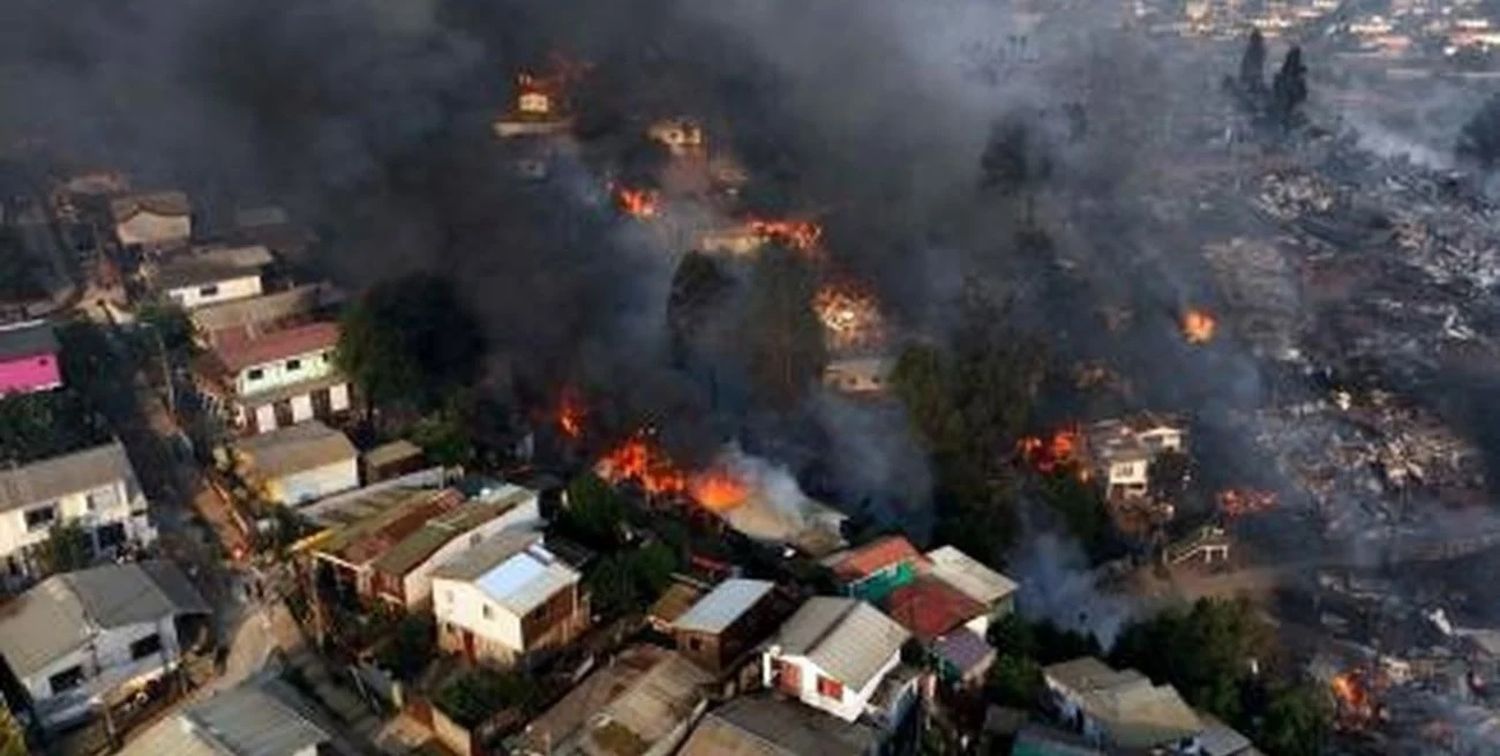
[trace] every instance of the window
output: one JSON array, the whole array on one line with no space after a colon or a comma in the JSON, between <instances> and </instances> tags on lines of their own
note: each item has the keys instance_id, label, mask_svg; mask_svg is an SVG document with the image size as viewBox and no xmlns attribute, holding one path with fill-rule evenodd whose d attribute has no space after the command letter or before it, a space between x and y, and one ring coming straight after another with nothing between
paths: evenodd
<instances>
[{"instance_id":1,"label":"window","mask_svg":"<svg viewBox=\"0 0 1500 756\"><path fill-rule=\"evenodd\" d=\"M132 660L137 660L160 653L162 646L160 636L154 633L131 643L130 648L131 656Z\"/></svg>"},{"instance_id":2,"label":"window","mask_svg":"<svg viewBox=\"0 0 1500 756\"><path fill-rule=\"evenodd\" d=\"M202 297L213 297L218 295L219 291L219 287L216 285L207 285L207 286L200 287L198 294Z\"/></svg>"},{"instance_id":3,"label":"window","mask_svg":"<svg viewBox=\"0 0 1500 756\"><path fill-rule=\"evenodd\" d=\"M114 507L118 503L118 498L114 489L109 487L104 487L91 492L87 496L87 508L89 512L96 512Z\"/></svg>"},{"instance_id":4,"label":"window","mask_svg":"<svg viewBox=\"0 0 1500 756\"><path fill-rule=\"evenodd\" d=\"M264 371L259 368L248 370L246 377L248 381L258 381L264 377Z\"/></svg>"},{"instance_id":5,"label":"window","mask_svg":"<svg viewBox=\"0 0 1500 756\"><path fill-rule=\"evenodd\" d=\"M820 675L817 682L817 686L819 694L827 698L837 700L841 700L843 696L843 685L839 682L825 676Z\"/></svg>"},{"instance_id":6,"label":"window","mask_svg":"<svg viewBox=\"0 0 1500 756\"><path fill-rule=\"evenodd\" d=\"M333 361L333 351L324 351L321 355L322 359L325 364L331 364Z\"/></svg>"},{"instance_id":7,"label":"window","mask_svg":"<svg viewBox=\"0 0 1500 756\"><path fill-rule=\"evenodd\" d=\"M702 650L703 646L702 640L696 636L688 638L688 644L689 650L696 652Z\"/></svg>"},{"instance_id":8,"label":"window","mask_svg":"<svg viewBox=\"0 0 1500 756\"><path fill-rule=\"evenodd\" d=\"M493 612L490 605L486 604L482 606L482 615L484 619L492 619Z\"/></svg>"},{"instance_id":9,"label":"window","mask_svg":"<svg viewBox=\"0 0 1500 756\"><path fill-rule=\"evenodd\" d=\"M83 680L83 668L79 666L74 666L49 677L49 686L55 696L79 686Z\"/></svg>"},{"instance_id":10,"label":"window","mask_svg":"<svg viewBox=\"0 0 1500 756\"><path fill-rule=\"evenodd\" d=\"M57 518L57 508L54 503L24 511L25 524L28 532L33 532L50 528Z\"/></svg>"},{"instance_id":11,"label":"window","mask_svg":"<svg viewBox=\"0 0 1500 756\"><path fill-rule=\"evenodd\" d=\"M286 362L286 369L289 371L295 371L301 368L301 359L291 359Z\"/></svg>"}]
</instances>

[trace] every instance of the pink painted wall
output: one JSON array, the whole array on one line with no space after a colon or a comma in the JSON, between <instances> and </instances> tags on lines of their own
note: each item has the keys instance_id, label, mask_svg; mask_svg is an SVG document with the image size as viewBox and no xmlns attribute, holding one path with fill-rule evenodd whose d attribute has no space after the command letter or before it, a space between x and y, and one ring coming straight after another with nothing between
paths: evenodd
<instances>
[{"instance_id":1,"label":"pink painted wall","mask_svg":"<svg viewBox=\"0 0 1500 756\"><path fill-rule=\"evenodd\" d=\"M56 388L63 385L56 355L47 354L17 358L0 362L0 395L15 393L28 393Z\"/></svg>"}]
</instances>

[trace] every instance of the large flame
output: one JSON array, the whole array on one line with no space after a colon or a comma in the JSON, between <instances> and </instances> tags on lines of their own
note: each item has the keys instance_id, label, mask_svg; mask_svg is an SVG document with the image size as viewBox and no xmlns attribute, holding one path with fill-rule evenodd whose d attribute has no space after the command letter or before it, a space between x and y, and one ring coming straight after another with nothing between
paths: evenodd
<instances>
[{"instance_id":1,"label":"large flame","mask_svg":"<svg viewBox=\"0 0 1500 756\"><path fill-rule=\"evenodd\" d=\"M1247 515L1269 511L1277 506L1277 497L1275 492L1244 488L1223 490L1217 494L1218 507L1225 517L1232 519Z\"/></svg>"},{"instance_id":2,"label":"large flame","mask_svg":"<svg viewBox=\"0 0 1500 756\"><path fill-rule=\"evenodd\" d=\"M687 478L658 444L649 430L635 432L621 444L603 456L596 465L596 474L614 484L633 482L641 486L650 495L678 494L687 490Z\"/></svg>"},{"instance_id":3,"label":"large flame","mask_svg":"<svg viewBox=\"0 0 1500 756\"><path fill-rule=\"evenodd\" d=\"M1087 480L1088 476L1087 470L1082 464L1081 434L1076 427L1065 427L1054 431L1049 437L1033 436L1022 437L1017 445L1017 452L1021 459L1039 473L1046 474L1069 468L1076 468L1080 478Z\"/></svg>"},{"instance_id":4,"label":"large flame","mask_svg":"<svg viewBox=\"0 0 1500 756\"><path fill-rule=\"evenodd\" d=\"M660 195L653 189L633 188L618 184L611 184L611 190L616 206L623 212L635 218L644 220L653 218L658 215L660 207Z\"/></svg>"},{"instance_id":5,"label":"large flame","mask_svg":"<svg viewBox=\"0 0 1500 756\"><path fill-rule=\"evenodd\" d=\"M716 466L706 471L692 475L689 484L689 492L693 499L706 508L715 511L724 511L740 506L750 496L750 487L745 481L723 466Z\"/></svg>"},{"instance_id":6,"label":"large flame","mask_svg":"<svg viewBox=\"0 0 1500 756\"><path fill-rule=\"evenodd\" d=\"M876 345L883 339L883 320L877 300L872 293L855 284L843 282L828 284L820 288L815 294L812 305L827 332L830 347L838 349Z\"/></svg>"},{"instance_id":7,"label":"large flame","mask_svg":"<svg viewBox=\"0 0 1500 756\"><path fill-rule=\"evenodd\" d=\"M1205 344L1211 341L1214 337L1217 324L1215 319L1209 312L1199 309L1189 309L1182 315L1181 328L1184 337L1189 344Z\"/></svg>"},{"instance_id":8,"label":"large flame","mask_svg":"<svg viewBox=\"0 0 1500 756\"><path fill-rule=\"evenodd\" d=\"M810 221L778 220L751 218L748 225L754 234L764 240L781 244L801 252L811 252L817 249L822 237L823 230L821 226Z\"/></svg>"}]
</instances>

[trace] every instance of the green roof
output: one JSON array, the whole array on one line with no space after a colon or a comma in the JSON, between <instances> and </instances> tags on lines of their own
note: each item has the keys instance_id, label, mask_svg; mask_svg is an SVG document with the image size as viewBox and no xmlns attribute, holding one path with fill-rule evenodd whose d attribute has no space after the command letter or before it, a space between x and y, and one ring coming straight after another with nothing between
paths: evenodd
<instances>
[{"instance_id":1,"label":"green roof","mask_svg":"<svg viewBox=\"0 0 1500 756\"><path fill-rule=\"evenodd\" d=\"M390 575L402 576L426 561L434 553L455 538L463 535L507 513L536 495L531 491L520 487L495 500L461 504L452 511L431 520L415 532L396 543L373 563L374 570Z\"/></svg>"}]
</instances>

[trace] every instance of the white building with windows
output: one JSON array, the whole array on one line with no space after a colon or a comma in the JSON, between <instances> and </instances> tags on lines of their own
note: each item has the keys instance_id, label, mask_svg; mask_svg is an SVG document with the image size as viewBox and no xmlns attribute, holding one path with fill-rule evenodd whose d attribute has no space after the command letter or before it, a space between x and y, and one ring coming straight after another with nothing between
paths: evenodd
<instances>
[{"instance_id":1,"label":"white building with windows","mask_svg":"<svg viewBox=\"0 0 1500 756\"><path fill-rule=\"evenodd\" d=\"M152 282L166 297L185 309L190 309L259 296L263 292L262 271L274 262L274 258L266 247L258 245L205 250L167 260L156 266L151 275Z\"/></svg>"},{"instance_id":2,"label":"white building with windows","mask_svg":"<svg viewBox=\"0 0 1500 756\"><path fill-rule=\"evenodd\" d=\"M588 602L581 589L581 574L546 548L539 533L504 532L469 549L453 561L432 573L433 608L438 627L439 646L446 652L461 654L469 660L508 665L520 663L536 653L563 647L586 630L589 618Z\"/></svg>"},{"instance_id":3,"label":"white building with windows","mask_svg":"<svg viewBox=\"0 0 1500 756\"><path fill-rule=\"evenodd\" d=\"M244 338L224 339L217 343L197 371L201 391L210 406L217 408L231 425L250 434L262 433L313 419L328 421L348 411L350 407L349 383L335 365L334 354L340 331L336 322L316 322Z\"/></svg>"},{"instance_id":4,"label":"white building with windows","mask_svg":"<svg viewBox=\"0 0 1500 756\"><path fill-rule=\"evenodd\" d=\"M900 720L917 694L914 679L897 691L882 690L882 684L901 664L901 648L912 636L906 629L866 602L849 598L819 596L809 599L781 628L769 642L762 660L763 684L850 723L866 717L885 726Z\"/></svg>"},{"instance_id":5,"label":"white building with windows","mask_svg":"<svg viewBox=\"0 0 1500 756\"><path fill-rule=\"evenodd\" d=\"M147 515L148 506L123 446L117 442L0 471L0 565L5 579L13 583L37 575L42 570L35 553L55 525L77 522L90 535L94 552L108 556L128 546L143 546L155 542L157 534Z\"/></svg>"},{"instance_id":6,"label":"white building with windows","mask_svg":"<svg viewBox=\"0 0 1500 756\"><path fill-rule=\"evenodd\" d=\"M104 703L118 703L123 697L178 668L184 648L210 632L211 610L180 569L168 561L149 561L136 563L114 564L53 576L17 597L0 612L0 657L24 692L26 701L9 702L48 728L82 721Z\"/></svg>"},{"instance_id":7,"label":"white building with windows","mask_svg":"<svg viewBox=\"0 0 1500 756\"><path fill-rule=\"evenodd\" d=\"M1095 472L1104 484L1107 498L1114 502L1144 498L1149 491L1151 463L1164 453L1186 453L1186 425L1178 418L1150 413L1141 413L1128 418L1102 421L1089 426L1087 434L1087 452Z\"/></svg>"}]
</instances>

